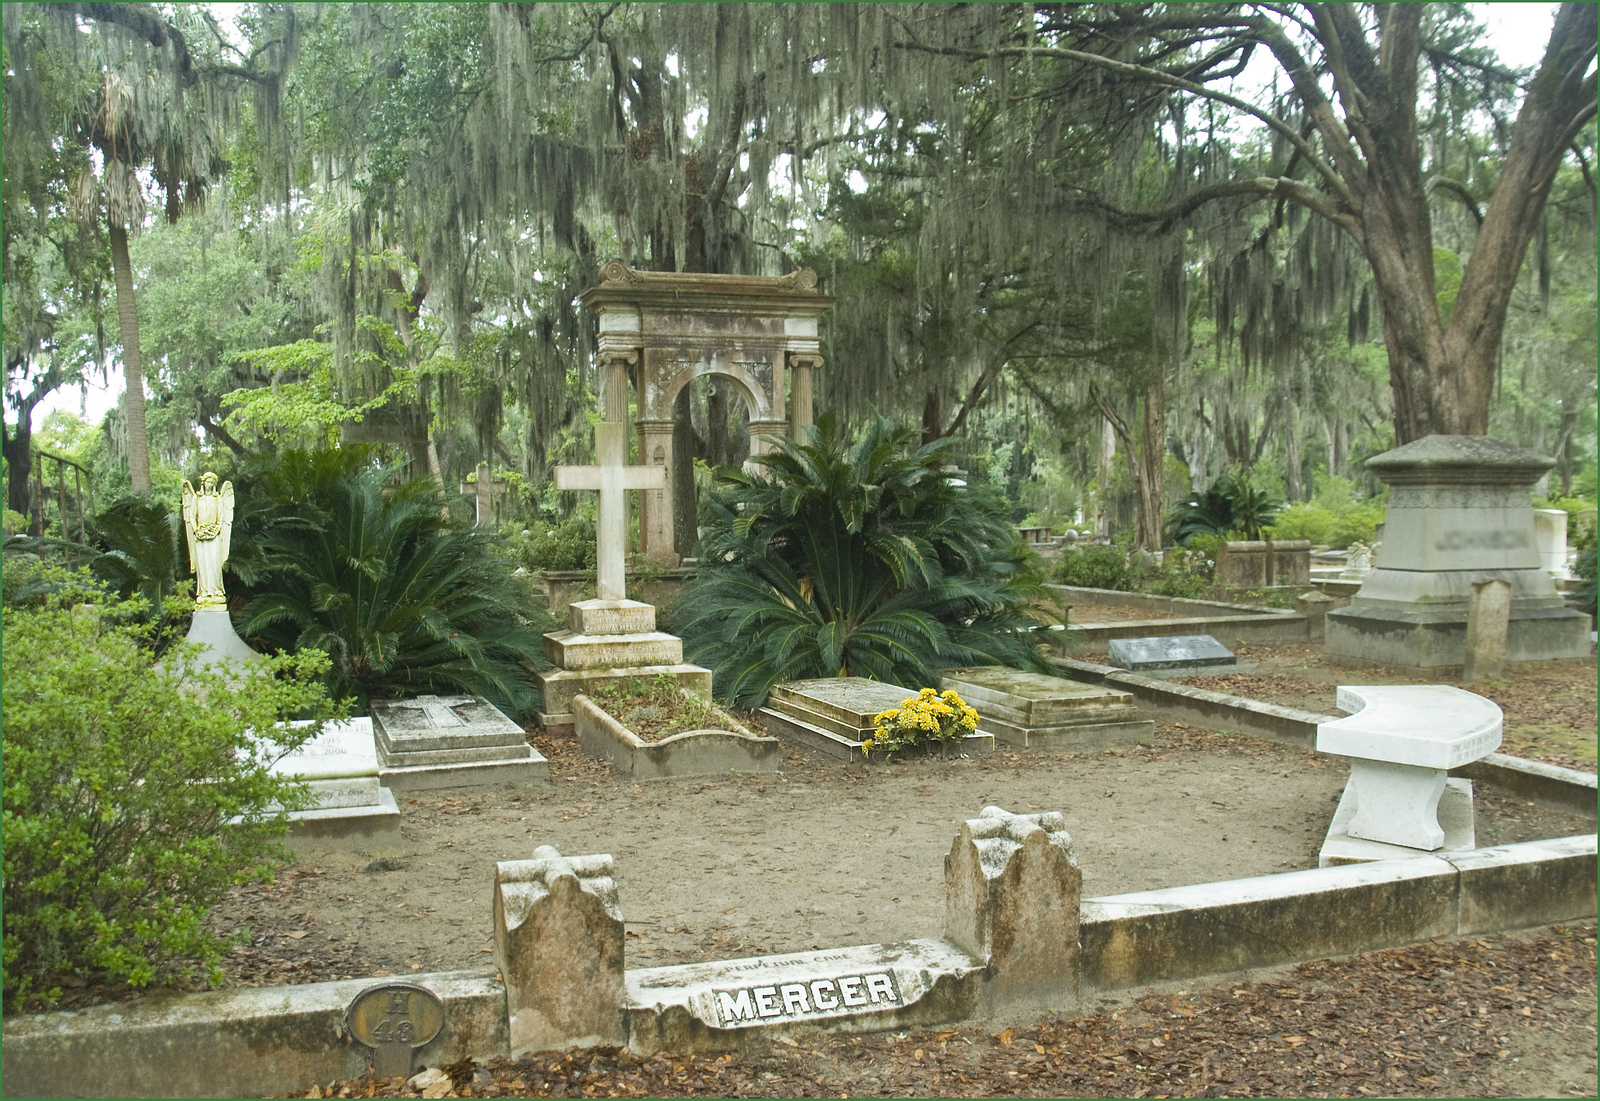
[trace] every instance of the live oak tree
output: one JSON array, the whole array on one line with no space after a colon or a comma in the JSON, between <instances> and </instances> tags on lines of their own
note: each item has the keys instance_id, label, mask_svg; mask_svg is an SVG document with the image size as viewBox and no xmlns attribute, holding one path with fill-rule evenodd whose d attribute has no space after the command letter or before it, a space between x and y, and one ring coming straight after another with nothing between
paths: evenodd
<instances>
[{"instance_id":1,"label":"live oak tree","mask_svg":"<svg viewBox=\"0 0 1600 1101\"><path fill-rule=\"evenodd\" d=\"M1228 157L1221 143L1211 144L1209 163L1187 191L1155 204L1128 203L1128 193L1102 189L1064 197L1063 209L1091 212L1130 232L1168 232L1189 221L1203 231L1224 216L1237 219L1241 200L1274 203L1267 230L1291 227L1283 208L1296 206L1346 236L1367 264L1388 353L1397 442L1433 433L1484 434L1509 298L1560 164L1596 116L1596 6L1564 3L1556 15L1543 60L1525 82L1476 48L1449 5L1305 3L1202 5L1043 5L983 11L984 36L959 42L946 35L933 5L903 14L901 48L926 55L1007 66L1053 61L1060 66L1047 94L1066 111L1077 106L1083 85L1115 89L1133 106L1158 95L1183 95L1200 110L1245 116L1269 130L1273 147L1265 165ZM1512 84L1522 91L1496 183L1485 201L1455 176L1430 172L1424 156L1427 113L1446 87L1472 87L1491 112ZM1430 198L1466 202L1481 218L1447 322L1437 296ZM1251 278L1248 249L1239 251L1231 314L1257 317L1257 336L1270 340L1278 280L1260 264ZM1289 87L1269 108L1230 93L1225 86L1257 54L1271 57ZM1312 258L1337 269L1337 244L1327 243Z\"/></svg>"}]
</instances>

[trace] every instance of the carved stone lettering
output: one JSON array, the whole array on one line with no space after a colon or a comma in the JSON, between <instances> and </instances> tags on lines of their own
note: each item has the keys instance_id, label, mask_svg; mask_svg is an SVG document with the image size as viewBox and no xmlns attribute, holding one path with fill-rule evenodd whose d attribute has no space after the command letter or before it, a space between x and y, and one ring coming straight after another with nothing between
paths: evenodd
<instances>
[{"instance_id":1,"label":"carved stone lettering","mask_svg":"<svg viewBox=\"0 0 1600 1101\"><path fill-rule=\"evenodd\" d=\"M714 1003L721 1026L726 1028L778 1018L797 1019L836 1016L853 1009L881 1009L902 1004L901 993L892 972L874 972L735 989L714 991Z\"/></svg>"}]
</instances>

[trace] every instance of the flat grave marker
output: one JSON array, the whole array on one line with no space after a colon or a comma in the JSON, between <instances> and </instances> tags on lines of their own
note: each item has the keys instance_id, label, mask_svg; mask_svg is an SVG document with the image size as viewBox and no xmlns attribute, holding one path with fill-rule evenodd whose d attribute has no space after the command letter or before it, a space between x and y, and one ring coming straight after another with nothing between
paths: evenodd
<instances>
[{"instance_id":1,"label":"flat grave marker","mask_svg":"<svg viewBox=\"0 0 1600 1101\"><path fill-rule=\"evenodd\" d=\"M1181 671L1185 673L1212 671L1239 672L1236 656L1211 635L1192 635L1111 640L1108 645L1111 664L1135 673Z\"/></svg>"},{"instance_id":2,"label":"flat grave marker","mask_svg":"<svg viewBox=\"0 0 1600 1101\"><path fill-rule=\"evenodd\" d=\"M399 812L396 800L387 788L381 786L379 760L371 720L365 716L326 725L322 733L274 762L269 768L277 775L295 777L306 783L316 801L314 807L290 813L292 841L308 840L394 843L399 841ZM260 748L268 758L278 755L281 748L269 739ZM298 721L290 726L308 725Z\"/></svg>"},{"instance_id":3,"label":"flat grave marker","mask_svg":"<svg viewBox=\"0 0 1600 1101\"><path fill-rule=\"evenodd\" d=\"M1003 666L946 669L940 687L954 690L979 713L984 728L1001 741L1018 746L1037 748L1068 748L1093 745L1131 744L1152 735L1154 722L1141 717L1130 693L1112 686L1091 685L1056 676L1022 671Z\"/></svg>"}]
</instances>

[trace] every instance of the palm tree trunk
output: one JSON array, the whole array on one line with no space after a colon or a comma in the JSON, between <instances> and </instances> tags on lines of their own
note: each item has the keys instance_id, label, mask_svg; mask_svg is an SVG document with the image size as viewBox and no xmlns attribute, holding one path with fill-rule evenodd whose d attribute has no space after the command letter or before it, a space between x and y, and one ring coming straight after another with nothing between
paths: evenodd
<instances>
[{"instance_id":1,"label":"palm tree trunk","mask_svg":"<svg viewBox=\"0 0 1600 1101\"><path fill-rule=\"evenodd\" d=\"M109 227L125 380L124 410L127 420L128 458L131 486L134 493L149 493L151 482L143 384L142 358L140 350L137 317L126 228L113 220Z\"/></svg>"}]
</instances>

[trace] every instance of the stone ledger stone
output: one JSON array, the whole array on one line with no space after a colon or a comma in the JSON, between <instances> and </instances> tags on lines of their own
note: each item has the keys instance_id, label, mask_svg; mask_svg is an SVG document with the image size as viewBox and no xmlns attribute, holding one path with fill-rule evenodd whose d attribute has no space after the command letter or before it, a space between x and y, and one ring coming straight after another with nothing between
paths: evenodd
<instances>
[{"instance_id":1,"label":"stone ledger stone","mask_svg":"<svg viewBox=\"0 0 1600 1101\"><path fill-rule=\"evenodd\" d=\"M474 696L444 697L425 695L409 700L373 702L372 706L383 785L398 791L528 781L548 776L547 760L529 745L523 728L486 701Z\"/></svg>"},{"instance_id":2,"label":"stone ledger stone","mask_svg":"<svg viewBox=\"0 0 1600 1101\"><path fill-rule=\"evenodd\" d=\"M1135 743L1152 735L1154 722L1141 717L1130 693L1115 688L1082 683L1055 676L1025 672L1002 666L946 669L941 681L941 688L955 691L980 714L984 728L1000 741L1028 748L1064 748Z\"/></svg>"},{"instance_id":3,"label":"stone ledger stone","mask_svg":"<svg viewBox=\"0 0 1600 1101\"><path fill-rule=\"evenodd\" d=\"M1433 435L1370 459L1366 466L1391 487L1384 536L1371 571L1348 607L1328 612L1325 629L1327 653L1351 662L1414 669L1461 667L1464 662L1468 604L1474 583L1494 579L1506 581L1512 589L1505 657L1512 662L1588 656L1588 617L1566 607L1536 549L1530 486L1554 461L1492 438Z\"/></svg>"},{"instance_id":4,"label":"stone ledger stone","mask_svg":"<svg viewBox=\"0 0 1600 1101\"><path fill-rule=\"evenodd\" d=\"M873 733L877 713L897 707L917 691L861 677L823 678L793 682L775 687L758 716L765 729L835 757L864 764L875 760L862 752L862 742ZM954 751L971 756L988 756L993 754L994 736L982 729L962 739Z\"/></svg>"},{"instance_id":5,"label":"stone ledger stone","mask_svg":"<svg viewBox=\"0 0 1600 1101\"><path fill-rule=\"evenodd\" d=\"M1136 672L1204 669L1237 665L1236 656L1210 635L1113 639L1108 643L1109 661L1114 666Z\"/></svg>"},{"instance_id":6,"label":"stone ledger stone","mask_svg":"<svg viewBox=\"0 0 1600 1101\"><path fill-rule=\"evenodd\" d=\"M610 855L564 857L552 846L539 846L531 860L497 862L493 902L494 956L506 986L511 1057L574 1046L620 1045L625 1039L620 1009L624 990L624 929Z\"/></svg>"},{"instance_id":7,"label":"stone ledger stone","mask_svg":"<svg viewBox=\"0 0 1600 1101\"><path fill-rule=\"evenodd\" d=\"M1215 564L1215 576L1218 583L1227 587L1248 589L1309 584L1310 575L1310 543L1306 540L1261 541L1226 541L1219 544Z\"/></svg>"}]
</instances>

